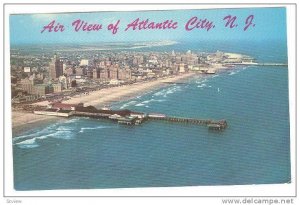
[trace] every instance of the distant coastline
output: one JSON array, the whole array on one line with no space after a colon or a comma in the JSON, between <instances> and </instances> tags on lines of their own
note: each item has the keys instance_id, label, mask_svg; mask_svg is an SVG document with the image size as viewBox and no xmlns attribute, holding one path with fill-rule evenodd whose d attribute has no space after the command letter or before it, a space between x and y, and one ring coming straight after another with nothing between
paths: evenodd
<instances>
[{"instance_id":1,"label":"distant coastline","mask_svg":"<svg viewBox=\"0 0 300 205\"><path fill-rule=\"evenodd\" d=\"M30 48L36 50L41 50L39 49L45 50L54 48L55 52L63 52L84 51L104 51L125 50L129 50L147 48L158 47L169 46L174 45L180 43L176 41L167 40L163 40L165 41L150 41L142 42L144 41L138 42L106 42L84 43L80 43L76 44L72 43L48 43L30 44L32 43L24 44L12 44L11 46L11 50L20 49L25 49ZM63 48L61 48L61 45L63 45Z\"/></svg>"}]
</instances>

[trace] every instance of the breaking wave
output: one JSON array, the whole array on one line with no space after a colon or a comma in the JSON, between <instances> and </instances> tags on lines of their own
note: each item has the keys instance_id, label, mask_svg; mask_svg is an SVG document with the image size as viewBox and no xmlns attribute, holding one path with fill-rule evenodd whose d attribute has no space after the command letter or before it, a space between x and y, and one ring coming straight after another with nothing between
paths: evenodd
<instances>
[{"instance_id":1,"label":"breaking wave","mask_svg":"<svg viewBox=\"0 0 300 205\"><path fill-rule=\"evenodd\" d=\"M75 119L70 119L62 122L58 122L53 124L38 131L33 133L21 135L13 138L13 145L15 145L21 148L35 148L40 146L39 142L45 139L50 138L63 139L68 140L73 138L74 136L74 132L75 128L73 128L75 123L80 120L77 118L73 118Z\"/></svg>"},{"instance_id":2,"label":"breaking wave","mask_svg":"<svg viewBox=\"0 0 300 205\"><path fill-rule=\"evenodd\" d=\"M79 132L82 133L86 130L90 130L101 129L110 128L110 126L99 126L95 127L85 127L81 128Z\"/></svg>"}]
</instances>

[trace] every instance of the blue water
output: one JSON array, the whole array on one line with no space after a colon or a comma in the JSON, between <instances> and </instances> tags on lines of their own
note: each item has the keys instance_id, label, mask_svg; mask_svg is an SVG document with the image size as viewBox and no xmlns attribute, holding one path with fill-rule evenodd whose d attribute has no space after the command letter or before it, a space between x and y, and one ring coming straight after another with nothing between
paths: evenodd
<instances>
[{"instance_id":1,"label":"blue water","mask_svg":"<svg viewBox=\"0 0 300 205\"><path fill-rule=\"evenodd\" d=\"M63 120L26 131L13 138L14 178L14 185L16 190L75 189L129 187L153 187L215 185L258 184L289 183L291 178L290 169L290 150L288 92L288 69L284 67L242 67L213 76L196 76L188 80L185 84L173 85L156 90L126 101L114 104L113 108L130 109L145 112L157 112L175 116L216 119L226 119L230 126L223 132L213 132L202 126L185 124L150 121L138 126L128 126L115 124L108 121L83 118L74 118ZM281 43L259 42L255 44L250 42L229 47L227 43L210 45L210 51L220 50L243 53L253 56L262 62L287 62L286 47ZM203 44L179 44L164 49L193 50L209 49Z\"/></svg>"}]
</instances>

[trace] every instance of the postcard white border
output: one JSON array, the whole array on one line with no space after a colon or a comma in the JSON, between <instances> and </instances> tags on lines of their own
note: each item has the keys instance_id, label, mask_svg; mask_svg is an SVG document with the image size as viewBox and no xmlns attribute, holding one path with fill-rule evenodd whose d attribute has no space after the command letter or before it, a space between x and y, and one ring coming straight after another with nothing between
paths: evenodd
<instances>
[{"instance_id":1,"label":"postcard white border","mask_svg":"<svg viewBox=\"0 0 300 205\"><path fill-rule=\"evenodd\" d=\"M4 112L5 120L5 145L5 163L4 167L5 171L5 196L265 196L293 196L296 194L295 185L295 147L296 139L295 134L296 112L295 108L296 98L295 94L296 90L295 84L296 68L295 44L296 40L295 29L296 10L294 5L268 5L270 4L262 5L211 5L158 5L125 5L36 5L13 5L7 4L5 7L5 57L5 74L4 78L5 86L5 108ZM13 188L13 175L11 129L11 108L10 87L9 36L9 14L20 13L44 13L67 12L113 11L142 10L161 10L184 9L197 9L220 8L246 8L249 7L287 7L287 13L288 48L289 80L289 89L290 129L291 155L292 184L260 185L214 186L180 187L164 188L142 188L108 189L71 190L35 191L15 191Z\"/></svg>"}]
</instances>

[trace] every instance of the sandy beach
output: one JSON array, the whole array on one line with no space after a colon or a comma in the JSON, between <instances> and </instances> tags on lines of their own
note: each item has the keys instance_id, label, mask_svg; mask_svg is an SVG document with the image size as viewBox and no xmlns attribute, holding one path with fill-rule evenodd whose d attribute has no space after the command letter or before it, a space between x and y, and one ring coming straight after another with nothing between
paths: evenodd
<instances>
[{"instance_id":1,"label":"sandy beach","mask_svg":"<svg viewBox=\"0 0 300 205\"><path fill-rule=\"evenodd\" d=\"M12 114L12 128L13 136L23 131L25 131L33 127L34 126L38 125L51 121L56 121L61 119L61 118L53 116L50 116L36 115L32 113L23 112L17 111L19 112L13 111Z\"/></svg>"},{"instance_id":2,"label":"sandy beach","mask_svg":"<svg viewBox=\"0 0 300 205\"><path fill-rule=\"evenodd\" d=\"M90 105L94 106L98 108L102 108L102 107L110 104L113 102L124 100L146 92L164 86L169 85L166 82L170 83L179 81L195 75L195 73L186 73L178 76L170 77L163 79L159 79L154 81L144 82L135 83L135 84L121 86L104 89L98 91L90 92L89 95L84 95L72 97L68 100L64 101L64 103L76 104L80 103L84 103L85 107ZM46 105L50 102L46 101L35 103L35 105Z\"/></svg>"},{"instance_id":3,"label":"sandy beach","mask_svg":"<svg viewBox=\"0 0 300 205\"><path fill-rule=\"evenodd\" d=\"M177 82L188 78L196 74L194 73L185 73L185 74L147 82L141 82L129 85L120 86L118 87L114 87L92 92L88 95L84 95L76 97L71 97L71 99L63 102L66 103L75 104L80 103L84 103L85 106L91 105L100 108L107 105L111 104L113 102L119 101L131 98L144 93L151 90L157 89L163 86L167 86L167 83ZM62 118L51 116L36 115L32 113L28 113L12 111L12 125L13 129L20 129L20 127L36 124L44 121L51 120L58 120ZM47 101L41 101L43 102L34 103L34 105L47 105L50 103Z\"/></svg>"}]
</instances>

